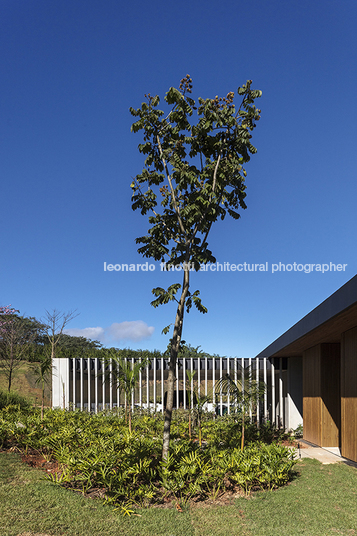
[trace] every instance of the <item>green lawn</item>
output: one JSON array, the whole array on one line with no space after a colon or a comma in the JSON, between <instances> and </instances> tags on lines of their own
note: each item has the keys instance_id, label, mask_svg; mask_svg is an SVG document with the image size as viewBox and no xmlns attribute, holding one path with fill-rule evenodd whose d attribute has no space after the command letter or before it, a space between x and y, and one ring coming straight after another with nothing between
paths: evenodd
<instances>
[{"instance_id":1,"label":"green lawn","mask_svg":"<svg viewBox=\"0 0 357 536\"><path fill-rule=\"evenodd\" d=\"M155 508L135 511L141 516L122 517L100 502L63 489L45 480L42 472L23 465L18 455L1 452L0 457L0 536L40 535L93 536L129 535L134 536L226 536L238 535L245 536L288 536L299 535L314 536L357 535L357 469L343 464L323 465L313 460L304 460L297 465L301 475L287 486L273 492L260 492L249 498L236 499L233 505L209 507L195 507L182 513L172 509Z\"/></svg>"}]
</instances>

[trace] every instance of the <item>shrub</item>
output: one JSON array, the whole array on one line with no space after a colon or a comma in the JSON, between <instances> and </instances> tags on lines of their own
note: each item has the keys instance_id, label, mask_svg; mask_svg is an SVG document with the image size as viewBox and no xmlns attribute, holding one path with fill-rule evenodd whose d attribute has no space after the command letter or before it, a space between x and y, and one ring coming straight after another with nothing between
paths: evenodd
<instances>
[{"instance_id":1,"label":"shrub","mask_svg":"<svg viewBox=\"0 0 357 536\"><path fill-rule=\"evenodd\" d=\"M8 393L0 390L0 410L8 408L8 411L20 410L25 412L31 409L31 403L24 397L13 392Z\"/></svg>"},{"instance_id":2,"label":"shrub","mask_svg":"<svg viewBox=\"0 0 357 536\"><path fill-rule=\"evenodd\" d=\"M239 447L239 427L233 418L225 417L203 423L205 441L204 446L200 447L197 441L187 441L187 422L178 413L178 420L173 423L173 438L168 459L164 463L161 459L162 442L160 432L164 423L161 415L133 415L132 432L129 432L123 416L108 411L94 415L79 411L47 410L42 421L39 411L15 416L3 413L0 425L9 443L16 444L21 448L33 448L43 453L46 458L55 458L61 467L57 474L49 477L56 483L85 493L94 489L100 489L107 502L122 505L130 504L144 506L170 499L186 503L189 499L202 500L208 497L215 498L220 491L241 488L248 494L253 489L273 489L284 484L292 477L295 461L290 450L274 443L268 444L251 440L243 451Z\"/></svg>"}]
</instances>

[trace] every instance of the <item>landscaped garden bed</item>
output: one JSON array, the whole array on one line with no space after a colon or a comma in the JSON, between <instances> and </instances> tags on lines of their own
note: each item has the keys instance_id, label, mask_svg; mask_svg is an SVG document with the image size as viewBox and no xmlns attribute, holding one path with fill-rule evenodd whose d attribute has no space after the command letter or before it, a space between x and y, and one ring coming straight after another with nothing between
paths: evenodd
<instances>
[{"instance_id":1,"label":"landscaped garden bed","mask_svg":"<svg viewBox=\"0 0 357 536\"><path fill-rule=\"evenodd\" d=\"M202 441L201 447L193 431L190 441L187 414L178 411L173 420L169 460L163 462L161 458L163 420L161 415L149 415L139 412L133 415L132 430L130 434L123 412L110 412L93 415L78 411L47 410L42 421L38 410L11 405L0 411L0 433L2 449L17 451L21 453L23 461L44 470L51 481L63 487L91 496L98 496L124 513L138 507L177 505L179 509L190 503L219 500L225 502L242 494L248 494L253 490L273 490L284 485L294 477L295 460L291 449L274 441L274 431L265 425L258 431L255 425L246 424L246 441L244 449L240 449L241 439L241 424L238 414L215 419L213 415L206 415L202 423Z\"/></svg>"}]
</instances>

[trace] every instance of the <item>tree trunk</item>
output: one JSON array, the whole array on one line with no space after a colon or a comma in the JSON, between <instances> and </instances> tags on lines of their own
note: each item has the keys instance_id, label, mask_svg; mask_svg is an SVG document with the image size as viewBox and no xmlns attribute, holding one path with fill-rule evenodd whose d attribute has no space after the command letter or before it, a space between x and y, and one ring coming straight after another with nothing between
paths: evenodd
<instances>
[{"instance_id":1,"label":"tree trunk","mask_svg":"<svg viewBox=\"0 0 357 536\"><path fill-rule=\"evenodd\" d=\"M10 394L12 380L13 364L14 359L13 356L13 344L11 339L10 348L10 361L9 365L8 384L8 391Z\"/></svg>"},{"instance_id":2,"label":"tree trunk","mask_svg":"<svg viewBox=\"0 0 357 536\"><path fill-rule=\"evenodd\" d=\"M182 291L176 314L174 329L171 347L168 380L168 387L166 405L163 438L163 442L162 457L163 461L167 460L169 452L170 437L170 433L174 396L176 363L179 350L182 332L184 313L184 308L187 295L189 288L189 270L188 263L185 263L183 284Z\"/></svg>"},{"instance_id":3,"label":"tree trunk","mask_svg":"<svg viewBox=\"0 0 357 536\"><path fill-rule=\"evenodd\" d=\"M42 379L42 397L41 414L41 420L43 420L44 416L44 405L45 389L44 382Z\"/></svg>"}]
</instances>

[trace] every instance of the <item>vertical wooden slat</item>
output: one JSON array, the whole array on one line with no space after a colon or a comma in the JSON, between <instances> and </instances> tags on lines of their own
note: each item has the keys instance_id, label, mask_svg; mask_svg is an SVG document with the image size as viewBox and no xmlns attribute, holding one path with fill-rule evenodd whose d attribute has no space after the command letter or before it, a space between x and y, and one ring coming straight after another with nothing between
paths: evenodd
<instances>
[{"instance_id":1,"label":"vertical wooden slat","mask_svg":"<svg viewBox=\"0 0 357 536\"><path fill-rule=\"evenodd\" d=\"M72 359L73 363L73 369L72 373L73 383L72 387L73 405L73 409L77 408L76 407L76 359L74 358Z\"/></svg>"},{"instance_id":2,"label":"vertical wooden slat","mask_svg":"<svg viewBox=\"0 0 357 536\"><path fill-rule=\"evenodd\" d=\"M106 410L105 409L106 394L105 389L106 385L105 368L105 364L104 359L101 363L102 371L102 411Z\"/></svg>"},{"instance_id":3,"label":"vertical wooden slat","mask_svg":"<svg viewBox=\"0 0 357 536\"><path fill-rule=\"evenodd\" d=\"M264 422L266 422L268 417L267 415L268 413L268 394L267 375L267 360L265 356L263 359L263 381L265 386L264 395Z\"/></svg>"},{"instance_id":4,"label":"vertical wooden slat","mask_svg":"<svg viewBox=\"0 0 357 536\"><path fill-rule=\"evenodd\" d=\"M223 413L223 404L222 389L222 385L220 385L220 395L219 399L220 409L220 414L222 417ZM222 357L219 358L220 367L219 372L220 370L220 375L219 379L221 380L223 371L222 370Z\"/></svg>"},{"instance_id":5,"label":"vertical wooden slat","mask_svg":"<svg viewBox=\"0 0 357 536\"><path fill-rule=\"evenodd\" d=\"M357 368L356 364L357 348L357 328L353 328L343 333L342 338L341 365L341 455L357 463Z\"/></svg>"},{"instance_id":6,"label":"vertical wooden slat","mask_svg":"<svg viewBox=\"0 0 357 536\"><path fill-rule=\"evenodd\" d=\"M321 393L321 362L320 345L317 345L303 352L303 411L304 423L303 427L304 435L304 439L320 446L321 446L322 430L322 416Z\"/></svg>"},{"instance_id":7,"label":"vertical wooden slat","mask_svg":"<svg viewBox=\"0 0 357 536\"><path fill-rule=\"evenodd\" d=\"M244 397L245 385L245 358L241 358L241 379L242 395L242 399L243 405L245 401Z\"/></svg>"},{"instance_id":8,"label":"vertical wooden slat","mask_svg":"<svg viewBox=\"0 0 357 536\"><path fill-rule=\"evenodd\" d=\"M283 397L283 389L282 368L282 359L280 356L279 361L279 429L281 426L284 427L284 418Z\"/></svg>"},{"instance_id":9,"label":"vertical wooden slat","mask_svg":"<svg viewBox=\"0 0 357 536\"><path fill-rule=\"evenodd\" d=\"M146 382L146 398L147 408L150 409L150 392L149 373L149 363L147 363L146 368L146 377L147 375Z\"/></svg>"},{"instance_id":10,"label":"vertical wooden slat","mask_svg":"<svg viewBox=\"0 0 357 536\"><path fill-rule=\"evenodd\" d=\"M161 358L161 403L162 407L161 409L162 415L164 412L164 358Z\"/></svg>"},{"instance_id":11,"label":"vertical wooden slat","mask_svg":"<svg viewBox=\"0 0 357 536\"><path fill-rule=\"evenodd\" d=\"M175 370L176 376L176 408L179 408L179 376L178 359L176 362L176 372Z\"/></svg>"},{"instance_id":12,"label":"vertical wooden slat","mask_svg":"<svg viewBox=\"0 0 357 536\"><path fill-rule=\"evenodd\" d=\"M91 412L91 361L89 357L87 360L88 379L88 411Z\"/></svg>"},{"instance_id":13,"label":"vertical wooden slat","mask_svg":"<svg viewBox=\"0 0 357 536\"><path fill-rule=\"evenodd\" d=\"M185 410L187 409L186 398L186 359L184 356L183 361L183 389L184 393L183 402L183 406Z\"/></svg>"},{"instance_id":14,"label":"vertical wooden slat","mask_svg":"<svg viewBox=\"0 0 357 536\"><path fill-rule=\"evenodd\" d=\"M271 400L272 398L271 406L271 420L275 427L277 426L276 419L276 407L275 386L275 370L274 359L272 359L271 364Z\"/></svg>"},{"instance_id":15,"label":"vertical wooden slat","mask_svg":"<svg viewBox=\"0 0 357 536\"><path fill-rule=\"evenodd\" d=\"M80 407L81 411L83 411L84 405L83 389L84 387L84 379L83 377L84 373L83 360L81 357L80 362Z\"/></svg>"},{"instance_id":16,"label":"vertical wooden slat","mask_svg":"<svg viewBox=\"0 0 357 536\"><path fill-rule=\"evenodd\" d=\"M95 412L97 415L98 411L98 360L99 359L95 358Z\"/></svg>"},{"instance_id":17,"label":"vertical wooden slat","mask_svg":"<svg viewBox=\"0 0 357 536\"><path fill-rule=\"evenodd\" d=\"M110 367L109 372L109 402L110 408L112 411L113 407L113 377L112 373L113 369L112 358L110 358L109 367Z\"/></svg>"},{"instance_id":18,"label":"vertical wooden slat","mask_svg":"<svg viewBox=\"0 0 357 536\"><path fill-rule=\"evenodd\" d=\"M252 370L252 359L250 356L248 360L249 378L249 394L251 397L251 388ZM250 403L249 408L249 417L251 423L252 421L252 408Z\"/></svg>"},{"instance_id":19,"label":"vertical wooden slat","mask_svg":"<svg viewBox=\"0 0 357 536\"><path fill-rule=\"evenodd\" d=\"M230 391L228 386L227 400L228 412L228 416L230 413ZM231 374L230 373L230 368L229 359L227 356L226 360L227 366L227 375Z\"/></svg>"},{"instance_id":20,"label":"vertical wooden slat","mask_svg":"<svg viewBox=\"0 0 357 536\"><path fill-rule=\"evenodd\" d=\"M132 413L134 413L135 407L135 386L132 392L131 401L131 407ZM134 362L134 357L132 357L131 362L132 371L134 369L135 361Z\"/></svg>"},{"instance_id":21,"label":"vertical wooden slat","mask_svg":"<svg viewBox=\"0 0 357 536\"><path fill-rule=\"evenodd\" d=\"M216 401L215 384L215 359L213 356L212 361L212 375L213 393L213 402L214 412L216 409Z\"/></svg>"},{"instance_id":22,"label":"vertical wooden slat","mask_svg":"<svg viewBox=\"0 0 357 536\"><path fill-rule=\"evenodd\" d=\"M154 361L153 380L153 389L154 407L154 412L156 412L157 400L157 373L156 369L157 365L157 359L158 358L154 357Z\"/></svg>"},{"instance_id":23,"label":"vertical wooden slat","mask_svg":"<svg viewBox=\"0 0 357 536\"><path fill-rule=\"evenodd\" d=\"M257 393L257 422L258 428L260 423L259 418L260 407L259 394L259 358L258 356L255 360L256 370L256 375Z\"/></svg>"},{"instance_id":24,"label":"vertical wooden slat","mask_svg":"<svg viewBox=\"0 0 357 536\"><path fill-rule=\"evenodd\" d=\"M191 407L192 403L191 403L193 395L193 384L194 386L193 373L194 368L193 363L193 359L191 356L190 362L191 372L190 389L190 402L189 400L190 409L192 409Z\"/></svg>"}]
</instances>

